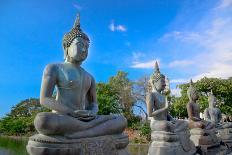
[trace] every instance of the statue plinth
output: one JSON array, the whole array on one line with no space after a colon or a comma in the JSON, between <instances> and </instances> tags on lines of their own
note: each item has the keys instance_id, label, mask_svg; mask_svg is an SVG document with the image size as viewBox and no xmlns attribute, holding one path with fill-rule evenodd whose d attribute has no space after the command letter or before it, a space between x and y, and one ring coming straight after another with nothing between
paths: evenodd
<instances>
[{"instance_id":1,"label":"statue plinth","mask_svg":"<svg viewBox=\"0 0 232 155\"><path fill-rule=\"evenodd\" d=\"M230 143L232 144L232 128L226 128L224 129L218 129L217 131L218 135L217 133L218 138L220 138L223 142Z\"/></svg>"},{"instance_id":2,"label":"statue plinth","mask_svg":"<svg viewBox=\"0 0 232 155\"><path fill-rule=\"evenodd\" d=\"M128 137L127 135L123 134L102 136L89 138L71 139L67 139L62 136L48 136L40 134L38 134L29 138L29 141L27 146L27 150L30 155L84 155L129 155L129 154L126 149L127 146L129 142Z\"/></svg>"},{"instance_id":3,"label":"statue plinth","mask_svg":"<svg viewBox=\"0 0 232 155\"><path fill-rule=\"evenodd\" d=\"M149 148L148 155L187 155L191 155L195 154L196 150L195 146L193 145L191 141L189 141L189 137L187 133L185 132L178 133L159 131L152 131L151 135L151 139L152 141ZM182 144L185 143L184 145Z\"/></svg>"},{"instance_id":4,"label":"statue plinth","mask_svg":"<svg viewBox=\"0 0 232 155\"><path fill-rule=\"evenodd\" d=\"M199 145L210 146L214 146L218 145L218 146L220 145L219 140L216 135L215 133L215 129L208 130L204 129L196 128L194 128L190 130L190 135L191 133L190 139L194 142L195 146L201 146Z\"/></svg>"}]
</instances>

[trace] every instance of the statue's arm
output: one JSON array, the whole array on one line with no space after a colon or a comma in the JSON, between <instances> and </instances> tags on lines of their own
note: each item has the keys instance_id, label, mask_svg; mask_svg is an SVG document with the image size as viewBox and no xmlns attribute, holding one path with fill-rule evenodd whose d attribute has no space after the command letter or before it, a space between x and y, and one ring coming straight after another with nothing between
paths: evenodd
<instances>
[{"instance_id":1,"label":"statue's arm","mask_svg":"<svg viewBox=\"0 0 232 155\"><path fill-rule=\"evenodd\" d=\"M154 100L155 102L154 95L153 97L152 93L149 93L146 97L147 111L149 117L156 117L154 116L161 114L159 113L163 113L163 112L168 110L168 107L163 107L165 108L158 109L154 111L152 110L154 109L153 106L155 104Z\"/></svg>"},{"instance_id":2,"label":"statue's arm","mask_svg":"<svg viewBox=\"0 0 232 155\"><path fill-rule=\"evenodd\" d=\"M61 103L58 103L56 100L52 98L52 96L55 86L57 78L57 66L53 64L50 64L46 66L43 73L41 89L40 96L40 104L44 106L49 109L54 110L60 113L67 114L71 114L74 112L70 108Z\"/></svg>"},{"instance_id":3,"label":"statue's arm","mask_svg":"<svg viewBox=\"0 0 232 155\"><path fill-rule=\"evenodd\" d=\"M89 99L90 109L93 114L97 114L98 110L98 107L96 95L96 86L95 81L93 77L91 77L91 87L90 87L88 95L89 95L88 97Z\"/></svg>"},{"instance_id":4,"label":"statue's arm","mask_svg":"<svg viewBox=\"0 0 232 155\"><path fill-rule=\"evenodd\" d=\"M189 119L195 121L199 121L202 120L193 116L193 108L191 104L189 102L187 105L187 111Z\"/></svg>"}]
</instances>

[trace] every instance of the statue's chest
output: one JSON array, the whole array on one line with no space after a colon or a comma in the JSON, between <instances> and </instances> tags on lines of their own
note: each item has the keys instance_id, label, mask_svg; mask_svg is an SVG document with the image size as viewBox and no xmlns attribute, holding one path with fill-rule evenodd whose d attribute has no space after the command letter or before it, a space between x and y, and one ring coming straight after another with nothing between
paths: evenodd
<instances>
[{"instance_id":1,"label":"statue's chest","mask_svg":"<svg viewBox=\"0 0 232 155\"><path fill-rule=\"evenodd\" d=\"M155 103L158 108L163 108L165 105L165 97L163 95L159 94L155 94L155 102L157 103Z\"/></svg>"},{"instance_id":2,"label":"statue's chest","mask_svg":"<svg viewBox=\"0 0 232 155\"><path fill-rule=\"evenodd\" d=\"M218 117L219 113L219 110L215 108L213 108L209 109L209 111L210 117L216 119L214 118Z\"/></svg>"},{"instance_id":3,"label":"statue's chest","mask_svg":"<svg viewBox=\"0 0 232 155\"><path fill-rule=\"evenodd\" d=\"M193 112L194 110L196 114L197 112L197 115L200 111L200 107L198 103L194 103L193 106Z\"/></svg>"},{"instance_id":4,"label":"statue's chest","mask_svg":"<svg viewBox=\"0 0 232 155\"><path fill-rule=\"evenodd\" d=\"M90 87L91 81L86 75L84 71L80 69L79 70L77 69L61 67L60 66L59 71L57 85L59 88L68 89L82 89Z\"/></svg>"}]
</instances>

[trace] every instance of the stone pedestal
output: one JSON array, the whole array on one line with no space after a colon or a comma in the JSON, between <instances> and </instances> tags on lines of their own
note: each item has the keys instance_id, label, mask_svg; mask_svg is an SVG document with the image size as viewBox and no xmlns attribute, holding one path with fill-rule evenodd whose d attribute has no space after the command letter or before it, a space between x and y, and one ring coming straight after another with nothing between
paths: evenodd
<instances>
[{"instance_id":1,"label":"stone pedestal","mask_svg":"<svg viewBox=\"0 0 232 155\"><path fill-rule=\"evenodd\" d=\"M210 130L206 130L198 128L193 128L195 129L191 129L190 132L191 135L190 138L193 142L195 145L196 146L205 145L203 146L208 146L219 145L220 143L220 142L216 135L216 131L214 129Z\"/></svg>"},{"instance_id":2,"label":"stone pedestal","mask_svg":"<svg viewBox=\"0 0 232 155\"><path fill-rule=\"evenodd\" d=\"M219 138L224 142L228 143L232 143L232 128L227 128L223 129L219 129L217 130L217 134L218 138Z\"/></svg>"},{"instance_id":3,"label":"stone pedestal","mask_svg":"<svg viewBox=\"0 0 232 155\"><path fill-rule=\"evenodd\" d=\"M152 141L149 148L148 155L191 155L195 154L196 150L194 146L189 139L189 136L184 133L180 134L176 134L171 132L155 131L152 131L151 135L151 139ZM188 139L185 139L186 144L182 145L181 141L180 140L180 135L183 136Z\"/></svg>"},{"instance_id":4,"label":"stone pedestal","mask_svg":"<svg viewBox=\"0 0 232 155\"><path fill-rule=\"evenodd\" d=\"M232 151L232 128L227 128L223 129L218 129L217 132L217 137L221 140L223 145L226 146L227 150L227 151L231 153Z\"/></svg>"},{"instance_id":5,"label":"stone pedestal","mask_svg":"<svg viewBox=\"0 0 232 155\"><path fill-rule=\"evenodd\" d=\"M126 149L127 146L129 142L128 136L123 134L115 135L111 135L96 137L89 138L73 139L67 139L61 136L47 136L39 134L29 137L29 141L27 146L27 150L30 155L129 155L129 154Z\"/></svg>"},{"instance_id":6,"label":"stone pedestal","mask_svg":"<svg viewBox=\"0 0 232 155\"><path fill-rule=\"evenodd\" d=\"M198 153L205 155L205 154L210 155L218 155L222 154L222 151L220 145L220 141L217 137L215 133L215 129L210 130L206 130L198 128L195 128L190 130L190 134L191 134L190 138L198 149Z\"/></svg>"}]
</instances>

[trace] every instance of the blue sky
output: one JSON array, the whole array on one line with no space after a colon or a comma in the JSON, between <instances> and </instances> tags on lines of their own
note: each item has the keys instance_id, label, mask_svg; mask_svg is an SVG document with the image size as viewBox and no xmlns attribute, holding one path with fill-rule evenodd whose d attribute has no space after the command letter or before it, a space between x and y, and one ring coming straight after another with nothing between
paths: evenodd
<instances>
[{"instance_id":1,"label":"blue sky","mask_svg":"<svg viewBox=\"0 0 232 155\"><path fill-rule=\"evenodd\" d=\"M48 0L50 1L24 0L19 1L13 0L0 0L0 50L1 54L0 69L0 117L9 112L11 107L22 100L32 97L39 97L41 78L43 69L47 63L59 62L63 62L63 52L61 44L63 35L70 30L76 17L77 12L81 12L81 26L83 31L88 34L91 40L89 52L89 56L83 64L84 68L94 76L97 82L101 81L106 82L110 76L115 75L118 70L128 71L130 79L135 80L145 75L149 75L152 73L155 60L159 61L161 72L168 76L171 81L172 93L178 95L179 90L175 88L175 84L187 82L191 77L195 81L204 76L226 78L232 76L232 0L184 0L129 0L125 1L115 0L100 0L96 1L86 0Z\"/></svg>"}]
</instances>

